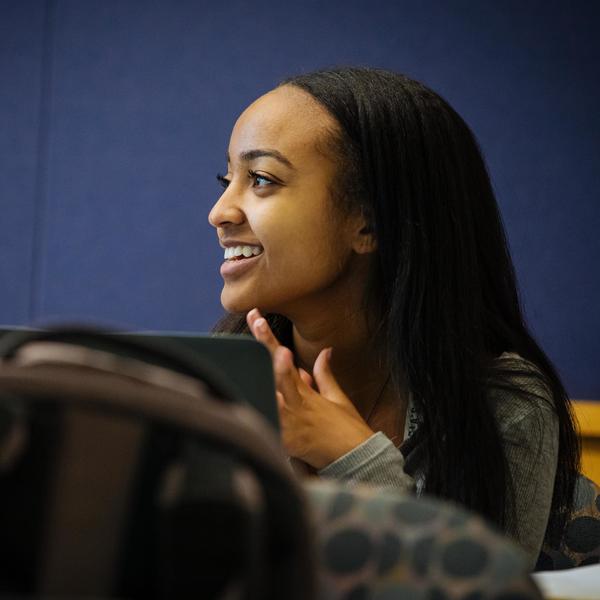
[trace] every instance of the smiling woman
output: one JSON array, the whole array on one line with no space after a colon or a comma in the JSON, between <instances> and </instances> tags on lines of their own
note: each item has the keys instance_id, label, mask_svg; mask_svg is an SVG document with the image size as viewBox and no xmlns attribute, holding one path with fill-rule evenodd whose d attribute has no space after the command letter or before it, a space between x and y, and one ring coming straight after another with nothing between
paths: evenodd
<instances>
[{"instance_id":1,"label":"smiling woman","mask_svg":"<svg viewBox=\"0 0 600 600\"><path fill-rule=\"evenodd\" d=\"M256 258L236 264L226 260L221 269L225 284L222 293L222 303L229 312L240 312L256 306L267 312L299 316L297 312L313 314L317 307L338 299L340 293L346 294L346 302L364 295L365 276L372 258L365 252L353 252L351 237L365 225L336 211L330 200L330 190L337 172L334 159L316 150L330 128L335 126L334 120L303 91L290 86L279 88L261 98L246 110L234 127L228 154L228 174L218 177L226 189L208 217L210 222L221 230L220 241L223 247L255 247L263 250Z\"/></svg>"},{"instance_id":2,"label":"smiling woman","mask_svg":"<svg viewBox=\"0 0 600 600\"><path fill-rule=\"evenodd\" d=\"M217 177L225 189L208 216L225 251L221 272L224 282L221 300L229 315L215 328L219 331L251 332L272 351L283 442L288 454L320 476L428 493L455 500L490 518L522 544L534 564L543 541L557 541L570 511L578 460L577 444L566 394L551 364L526 329L520 311L513 269L489 178L475 139L466 124L442 98L417 82L386 70L345 68L294 77L255 101L237 120L230 139L227 174Z\"/></svg>"}]
</instances>

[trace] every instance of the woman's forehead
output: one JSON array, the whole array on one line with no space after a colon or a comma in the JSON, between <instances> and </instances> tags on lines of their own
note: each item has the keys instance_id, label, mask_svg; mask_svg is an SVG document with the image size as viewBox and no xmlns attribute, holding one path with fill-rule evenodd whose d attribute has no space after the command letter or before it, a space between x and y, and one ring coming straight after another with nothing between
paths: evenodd
<instances>
[{"instance_id":1,"label":"woman's forehead","mask_svg":"<svg viewBox=\"0 0 600 600\"><path fill-rule=\"evenodd\" d=\"M259 98L244 111L235 124L231 137L229 153L232 160L247 151L264 148L276 149L283 154L305 155L315 153L319 142L335 125L333 118L307 93L291 86L283 86L272 91Z\"/></svg>"}]
</instances>

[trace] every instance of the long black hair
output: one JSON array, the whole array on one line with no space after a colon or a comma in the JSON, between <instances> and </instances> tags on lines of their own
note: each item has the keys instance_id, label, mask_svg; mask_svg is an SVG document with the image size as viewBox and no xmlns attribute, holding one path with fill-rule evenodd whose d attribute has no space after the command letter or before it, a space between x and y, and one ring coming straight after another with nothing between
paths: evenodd
<instances>
[{"instance_id":1,"label":"long black hair","mask_svg":"<svg viewBox=\"0 0 600 600\"><path fill-rule=\"evenodd\" d=\"M362 68L340 68L299 75L281 83L305 90L335 118L340 130L330 132L328 142L340 170L334 199L346 211L360 210L367 216L377 241L377 265L368 301L378 319L374 334L391 367L395 383L407 385L421 420L416 436L425 453L425 491L462 503L505 528L514 502L509 471L492 408L486 398L492 385L532 398L537 394L514 384L515 368L502 369L496 358L505 352L515 352L535 366L541 383L550 393L559 424L559 456L548 532L550 541L558 539L570 510L579 460L579 447L567 395L553 366L526 328L519 303L515 274L498 208L483 157L472 132L460 116L436 93L408 77L380 69ZM268 320L283 342L289 343L290 323L281 315L268 315ZM247 332L243 316L231 315L216 326L218 331ZM531 369L521 374L532 377Z\"/></svg>"}]
</instances>

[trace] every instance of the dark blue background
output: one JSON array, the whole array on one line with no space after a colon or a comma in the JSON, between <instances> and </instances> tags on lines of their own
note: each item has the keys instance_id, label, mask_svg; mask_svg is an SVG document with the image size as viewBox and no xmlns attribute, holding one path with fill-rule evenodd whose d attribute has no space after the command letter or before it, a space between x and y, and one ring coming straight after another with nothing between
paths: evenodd
<instances>
[{"instance_id":1,"label":"dark blue background","mask_svg":"<svg viewBox=\"0 0 600 600\"><path fill-rule=\"evenodd\" d=\"M396 69L423 81L445 96L472 126L486 155L508 231L529 323L560 371L573 398L600 398L600 282L599 81L598 2L541 1L308 1L293 3L272 0L207 2L186 0L0 0L0 206L3 212L0 245L0 323L21 324L58 319L85 318L120 326L149 329L207 330L220 314L218 266L222 255L205 217L219 192L214 175L222 169L231 126L244 106L289 74L337 64L365 64Z\"/></svg>"}]
</instances>

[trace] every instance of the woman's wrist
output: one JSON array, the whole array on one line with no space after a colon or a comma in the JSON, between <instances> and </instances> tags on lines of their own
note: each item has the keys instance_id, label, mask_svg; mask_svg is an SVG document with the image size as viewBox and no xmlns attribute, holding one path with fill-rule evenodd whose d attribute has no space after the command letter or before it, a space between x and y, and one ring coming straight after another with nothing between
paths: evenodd
<instances>
[{"instance_id":1,"label":"woman's wrist","mask_svg":"<svg viewBox=\"0 0 600 600\"><path fill-rule=\"evenodd\" d=\"M341 430L332 433L330 437L330 443L324 443L312 459L307 461L316 469L319 470L324 468L361 445L376 433L365 423L358 426L351 431L347 429Z\"/></svg>"}]
</instances>

